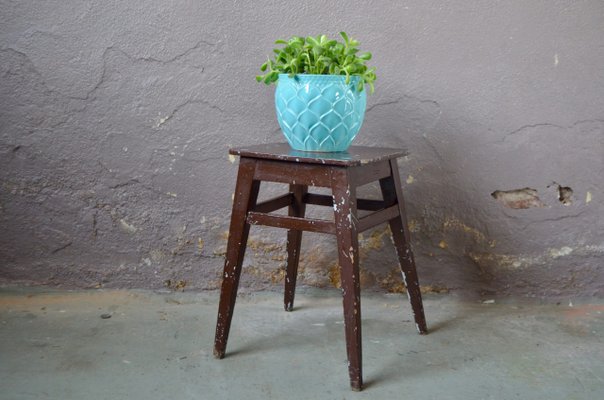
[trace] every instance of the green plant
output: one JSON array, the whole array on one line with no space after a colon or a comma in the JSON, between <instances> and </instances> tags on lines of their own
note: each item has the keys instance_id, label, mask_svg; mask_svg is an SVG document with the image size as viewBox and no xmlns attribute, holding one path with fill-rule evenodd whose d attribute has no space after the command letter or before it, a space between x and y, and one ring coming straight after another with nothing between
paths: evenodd
<instances>
[{"instance_id":1,"label":"green plant","mask_svg":"<svg viewBox=\"0 0 604 400\"><path fill-rule=\"evenodd\" d=\"M274 60L269 59L259 68L266 74L256 76L257 82L263 82L267 85L277 81L280 74L288 74L292 76L299 74L346 75L346 83L350 83L350 76L356 75L361 77L357 88L361 92L366 83L369 87L372 94L374 90L374 82L376 78L375 68L368 68L365 63L373 57L368 51L357 56L359 42L351 38L344 32L340 32L344 42L328 39L326 35L320 35L316 37L310 36L306 37L294 36L287 41L279 39L274 43L285 45L280 49L274 49L275 56Z\"/></svg>"}]
</instances>

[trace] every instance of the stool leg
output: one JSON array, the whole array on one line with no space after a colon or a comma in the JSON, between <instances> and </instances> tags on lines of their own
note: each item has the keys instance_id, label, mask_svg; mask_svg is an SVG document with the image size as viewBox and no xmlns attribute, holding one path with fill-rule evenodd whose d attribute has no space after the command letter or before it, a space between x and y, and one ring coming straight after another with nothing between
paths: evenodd
<instances>
[{"instance_id":1,"label":"stool leg","mask_svg":"<svg viewBox=\"0 0 604 400\"><path fill-rule=\"evenodd\" d=\"M284 297L284 307L285 311L292 311L294 301L296 285L302 235L303 231L290 229L287 235L287 258ZM294 194L294 203L289 208L288 212L289 216L304 217L305 213L306 205L302 199L307 192L307 186L303 185L297 185L291 184L289 190Z\"/></svg>"},{"instance_id":2,"label":"stool leg","mask_svg":"<svg viewBox=\"0 0 604 400\"><path fill-rule=\"evenodd\" d=\"M398 256L403 279L412 308L417 329L420 334L426 334L428 333L416 267L413 253L410 247L410 236L407 223L404 200L401 188L397 162L394 160L390 160L391 176L380 180L380 184L385 204L397 202L399 206L399 216L389 221L394 243Z\"/></svg>"},{"instance_id":3,"label":"stool leg","mask_svg":"<svg viewBox=\"0 0 604 400\"><path fill-rule=\"evenodd\" d=\"M239 168L230 226L220 299L217 322L214 349L214 356L220 359L224 357L238 288L240 274L245 252L250 225L246 221L247 211L255 205L259 190L260 182L253 179L256 161L241 157Z\"/></svg>"},{"instance_id":4,"label":"stool leg","mask_svg":"<svg viewBox=\"0 0 604 400\"><path fill-rule=\"evenodd\" d=\"M356 205L356 191L349 181L349 175L345 169L334 169L332 171L332 185L337 242L337 247L340 265L346 339L349 373L351 388L356 391L362 390L362 349L361 318L358 237L356 225L358 221Z\"/></svg>"}]
</instances>

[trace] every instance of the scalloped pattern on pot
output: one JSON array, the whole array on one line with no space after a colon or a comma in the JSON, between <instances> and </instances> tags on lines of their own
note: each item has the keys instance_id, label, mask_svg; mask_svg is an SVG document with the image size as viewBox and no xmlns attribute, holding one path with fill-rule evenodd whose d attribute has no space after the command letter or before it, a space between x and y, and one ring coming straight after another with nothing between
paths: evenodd
<instances>
[{"instance_id":1,"label":"scalloped pattern on pot","mask_svg":"<svg viewBox=\"0 0 604 400\"><path fill-rule=\"evenodd\" d=\"M353 75L349 84L345 84L345 76L333 75L297 75L291 78L286 74L280 74L275 94L276 111L278 122L288 142L293 149L305 151L312 151L333 152L344 151L348 148L361 127L366 107L366 90L359 92L356 88L360 78Z\"/></svg>"}]
</instances>

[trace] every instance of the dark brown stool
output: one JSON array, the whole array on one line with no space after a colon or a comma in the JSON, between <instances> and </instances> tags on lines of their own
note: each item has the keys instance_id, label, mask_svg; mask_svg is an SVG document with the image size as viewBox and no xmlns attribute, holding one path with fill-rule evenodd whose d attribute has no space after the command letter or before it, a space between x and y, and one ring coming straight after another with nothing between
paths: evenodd
<instances>
[{"instance_id":1,"label":"dark brown stool","mask_svg":"<svg viewBox=\"0 0 604 400\"><path fill-rule=\"evenodd\" d=\"M240 161L230 227L215 337L214 356L219 359L224 358L250 225L263 225L288 229L284 306L286 311L291 311L293 307L302 231L336 234L341 275L345 328L351 388L358 391L362 389L361 308L360 295L358 233L385 222L389 223L418 331L421 335L427 333L427 329L414 259L409 243L409 234L396 159L404 155L403 150L353 146L346 153L313 153L292 150L287 144L267 144L229 150L231 155L240 155ZM257 204L261 181L279 182L289 184L289 193ZM305 218L306 204L333 206L335 221ZM379 180L383 200L356 199L356 187ZM332 196L309 193L308 186L332 188ZM288 216L271 213L288 206ZM371 214L359 218L357 210L369 210Z\"/></svg>"}]
</instances>

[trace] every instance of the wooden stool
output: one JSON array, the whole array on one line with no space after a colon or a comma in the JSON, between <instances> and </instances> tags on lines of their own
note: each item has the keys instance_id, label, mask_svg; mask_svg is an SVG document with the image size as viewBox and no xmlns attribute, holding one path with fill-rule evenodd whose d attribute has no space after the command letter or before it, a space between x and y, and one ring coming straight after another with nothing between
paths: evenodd
<instances>
[{"instance_id":1,"label":"wooden stool","mask_svg":"<svg viewBox=\"0 0 604 400\"><path fill-rule=\"evenodd\" d=\"M231 155L240 155L240 161L230 227L215 337L214 356L220 359L224 357L250 225L263 225L288 229L284 306L286 311L292 311L293 307L302 231L320 232L336 235L340 268L349 373L352 390L362 390L361 312L360 291L358 234L381 223L389 223L418 331L421 335L427 333L427 329L413 254L409 246L409 234L396 159L404 155L401 150L393 149L353 146L345 153L313 153L292 150L287 144L267 144L229 150ZM258 204L257 199L261 181L279 182L289 184L289 193ZM335 221L305 218L305 204L333 206ZM379 180L383 200L356 199L356 187ZM308 193L308 186L331 188L333 196ZM288 216L271 213L288 206ZM366 210L374 212L359 218L356 210Z\"/></svg>"}]
</instances>

